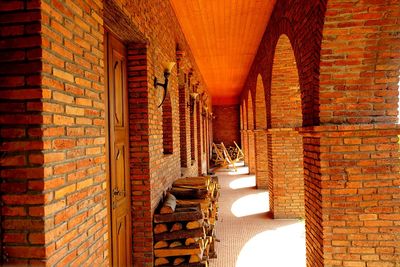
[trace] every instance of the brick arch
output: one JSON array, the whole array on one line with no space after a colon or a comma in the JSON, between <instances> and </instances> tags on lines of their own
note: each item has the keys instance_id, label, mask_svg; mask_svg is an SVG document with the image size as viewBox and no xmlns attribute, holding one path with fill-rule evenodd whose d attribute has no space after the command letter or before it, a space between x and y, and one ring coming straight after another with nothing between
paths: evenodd
<instances>
[{"instance_id":1,"label":"brick arch","mask_svg":"<svg viewBox=\"0 0 400 267\"><path fill-rule=\"evenodd\" d=\"M254 112L253 107L254 107L252 94L249 92L247 99L247 126L248 130L254 130Z\"/></svg>"},{"instance_id":2,"label":"brick arch","mask_svg":"<svg viewBox=\"0 0 400 267\"><path fill-rule=\"evenodd\" d=\"M302 125L302 116L300 91L299 78L295 56L289 39L287 35L282 34L279 39L276 45L272 71L271 81L270 104L270 118L269 123L271 128L297 127Z\"/></svg>"},{"instance_id":3,"label":"brick arch","mask_svg":"<svg viewBox=\"0 0 400 267\"><path fill-rule=\"evenodd\" d=\"M295 55L290 41L288 35L282 34L276 44L272 61L269 92L267 105L268 117L268 128L266 141L268 168L268 185L270 200L270 208L272 213L275 218L287 218L304 217L304 189L303 166L303 149L302 138L295 128L301 126L303 122L302 117L301 100L299 78Z\"/></svg>"},{"instance_id":4,"label":"brick arch","mask_svg":"<svg viewBox=\"0 0 400 267\"><path fill-rule=\"evenodd\" d=\"M265 90L261 74L257 74L257 79L255 93L255 129L266 129L267 127L267 120L268 120L267 116L266 107Z\"/></svg>"},{"instance_id":5,"label":"brick arch","mask_svg":"<svg viewBox=\"0 0 400 267\"><path fill-rule=\"evenodd\" d=\"M307 239L316 246L307 248L307 258L310 265L332 266L340 262L342 266L354 264L362 266L384 265L395 266L399 261L399 255L395 252L398 246L398 235L392 234L400 229L394 219L385 215L393 212L393 201L400 192L400 188L394 187L387 191L387 185L398 183L399 156L397 113L398 79L400 64L400 58L396 56L400 45L398 15L399 3L395 1L380 1L376 4L369 1L347 2L332 0L328 2L322 38L320 64L319 116L321 125L316 129L305 129L305 156L305 166L308 171L305 177L306 185L310 185L308 194L313 201L312 208L307 210L309 221ZM369 203L378 203L379 208L373 210L372 216ZM376 246L385 244L385 252ZM383 241L378 233L386 233ZM345 259L340 251L348 251ZM349 226L353 226L353 233L348 233ZM352 166L357 166L355 173ZM389 201L379 201L385 198ZM369 251L367 258L365 251ZM352 199L356 193L357 198ZM369 233L366 237L363 233Z\"/></svg>"},{"instance_id":6,"label":"brick arch","mask_svg":"<svg viewBox=\"0 0 400 267\"><path fill-rule=\"evenodd\" d=\"M256 184L257 188L268 189L268 157L267 126L267 122L268 120L267 115L265 94L265 90L264 85L261 74L258 74L256 83L255 88L255 130L254 134L255 138L255 145L256 167Z\"/></svg>"},{"instance_id":7,"label":"brick arch","mask_svg":"<svg viewBox=\"0 0 400 267\"><path fill-rule=\"evenodd\" d=\"M272 16L262 39L254 61L257 63L252 65L244 87L248 90L256 90L252 85L257 80L257 76L260 74L264 83L266 97L267 111L268 117L271 111L270 107L271 91L272 69L276 46L282 34L286 35L290 41L297 66L298 71L301 99L301 110L303 119L302 126L319 125L319 64L324 16L327 1L314 1L317 3L298 1L292 1L278 1L275 6ZM304 5L312 5L313 14L308 14L306 9L304 9ZM294 21L294 17L303 17L305 22L300 24Z\"/></svg>"}]
</instances>

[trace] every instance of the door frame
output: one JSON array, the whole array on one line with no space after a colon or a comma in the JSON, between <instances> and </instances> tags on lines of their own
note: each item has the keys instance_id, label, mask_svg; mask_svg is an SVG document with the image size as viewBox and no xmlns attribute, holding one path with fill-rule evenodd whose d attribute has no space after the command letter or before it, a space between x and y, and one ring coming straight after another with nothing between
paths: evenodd
<instances>
[{"instance_id":1,"label":"door frame","mask_svg":"<svg viewBox=\"0 0 400 267\"><path fill-rule=\"evenodd\" d=\"M109 36L111 35L125 45L125 43L121 40L104 24L104 33L103 37L104 51L104 87L105 121L105 139L106 169L106 176L107 212L108 234L108 250L109 266L112 267L113 265L113 252L112 219L112 200L111 177L110 154L110 132L109 107L110 109L109 100L109 93L108 88L109 84ZM133 265L133 247L132 240L133 242L132 233L132 214L130 214L129 218L130 238L130 247L129 252L131 256L131 262ZM131 203L131 192L128 192L129 195L130 213L132 212ZM126 116L129 116L129 108L128 106ZM127 54L126 56L126 60L128 60ZM129 100L127 103L129 107ZM129 153L127 154L128 158L129 158ZM126 78L126 83L128 82ZM128 88L126 84L126 89ZM130 172L128 174L130 177ZM129 184L129 188L131 187ZM129 145L129 138L128 143Z\"/></svg>"}]
</instances>

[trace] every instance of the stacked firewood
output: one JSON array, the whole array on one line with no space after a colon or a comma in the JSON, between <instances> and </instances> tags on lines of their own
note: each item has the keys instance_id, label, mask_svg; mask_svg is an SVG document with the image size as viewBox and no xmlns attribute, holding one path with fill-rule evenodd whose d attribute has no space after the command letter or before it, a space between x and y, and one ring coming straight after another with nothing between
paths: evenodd
<instances>
[{"instance_id":1,"label":"stacked firewood","mask_svg":"<svg viewBox=\"0 0 400 267\"><path fill-rule=\"evenodd\" d=\"M219 187L216 178L207 177L194 177L179 179L175 182L167 194L160 208L158 213L154 215L154 244L155 266L208 266L208 259L216 256L214 245L215 239L216 241L214 226L217 219L217 201L219 194Z\"/></svg>"}]
</instances>

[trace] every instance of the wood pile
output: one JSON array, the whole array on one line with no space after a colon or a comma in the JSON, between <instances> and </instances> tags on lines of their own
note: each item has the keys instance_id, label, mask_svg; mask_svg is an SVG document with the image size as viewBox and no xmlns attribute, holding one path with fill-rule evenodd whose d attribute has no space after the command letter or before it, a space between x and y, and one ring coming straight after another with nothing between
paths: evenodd
<instances>
[{"instance_id":1,"label":"wood pile","mask_svg":"<svg viewBox=\"0 0 400 267\"><path fill-rule=\"evenodd\" d=\"M168 192L162 204L154 216L154 244L155 266L207 267L209 258L216 257L214 243L216 239L214 226L218 216L218 209L219 185L216 177L205 176L203 177L192 177L179 179L174 182L172 187Z\"/></svg>"}]
</instances>

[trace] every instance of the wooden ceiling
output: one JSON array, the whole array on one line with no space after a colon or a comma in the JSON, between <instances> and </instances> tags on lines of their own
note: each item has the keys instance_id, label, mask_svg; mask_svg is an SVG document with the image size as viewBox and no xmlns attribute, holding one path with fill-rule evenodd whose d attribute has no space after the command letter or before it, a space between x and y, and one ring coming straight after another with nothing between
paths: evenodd
<instances>
[{"instance_id":1,"label":"wooden ceiling","mask_svg":"<svg viewBox=\"0 0 400 267\"><path fill-rule=\"evenodd\" d=\"M264 32L274 5L276 0L170 0L184 33L193 53L209 91L213 98L213 104L229 104L238 103L238 97L246 78Z\"/></svg>"}]
</instances>

